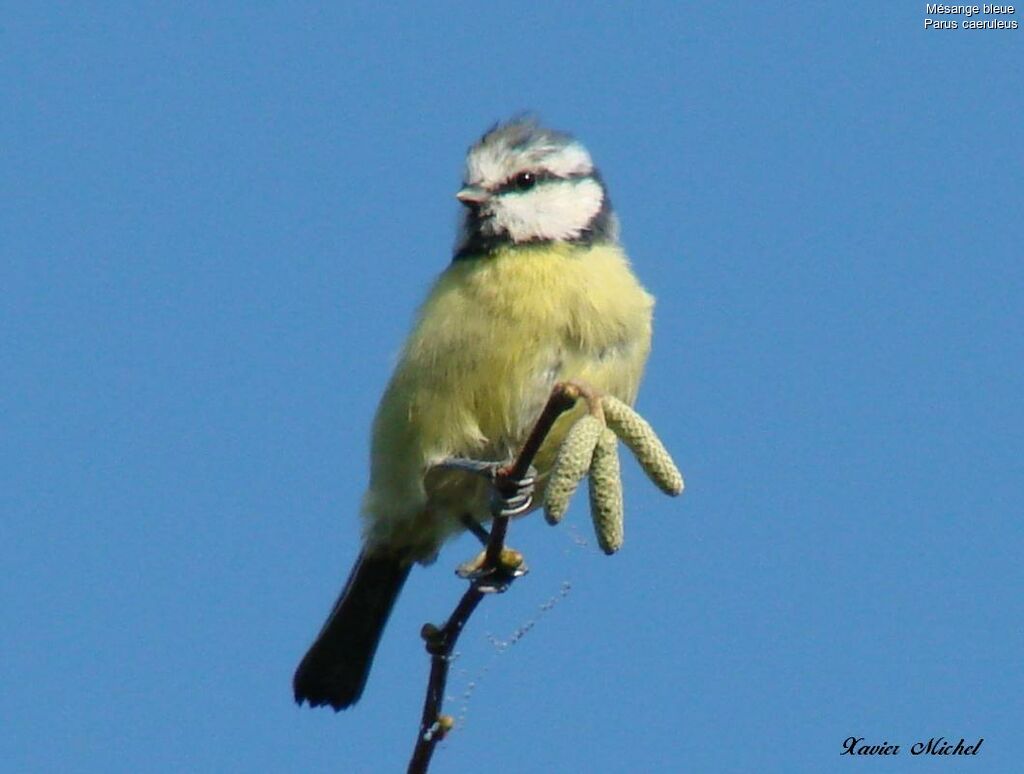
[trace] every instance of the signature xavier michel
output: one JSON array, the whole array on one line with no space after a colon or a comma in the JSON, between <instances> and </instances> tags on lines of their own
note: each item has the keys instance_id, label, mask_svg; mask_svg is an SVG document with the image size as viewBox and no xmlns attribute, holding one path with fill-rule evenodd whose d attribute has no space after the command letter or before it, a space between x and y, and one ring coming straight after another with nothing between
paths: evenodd
<instances>
[{"instance_id":1,"label":"signature xavier michel","mask_svg":"<svg viewBox=\"0 0 1024 774\"><path fill-rule=\"evenodd\" d=\"M910 748L911 755L976 755L982 745L984 738L980 738L974 744L965 744L963 737L955 744L940 736L931 738L927 741L917 741ZM841 755L863 755L867 756L884 755L899 755L901 745L893 745L884 740L881 744L866 744L863 737L851 736L844 740Z\"/></svg>"}]
</instances>

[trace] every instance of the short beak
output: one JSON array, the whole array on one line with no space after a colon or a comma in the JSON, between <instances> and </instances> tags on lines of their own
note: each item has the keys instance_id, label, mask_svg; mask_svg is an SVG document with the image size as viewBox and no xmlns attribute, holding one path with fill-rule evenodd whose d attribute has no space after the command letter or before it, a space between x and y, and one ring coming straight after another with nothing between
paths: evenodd
<instances>
[{"instance_id":1,"label":"short beak","mask_svg":"<svg viewBox=\"0 0 1024 774\"><path fill-rule=\"evenodd\" d=\"M490 193L484 189L476 186L466 186L456 193L456 198L463 204L469 206L477 205L481 204L490 198Z\"/></svg>"}]
</instances>

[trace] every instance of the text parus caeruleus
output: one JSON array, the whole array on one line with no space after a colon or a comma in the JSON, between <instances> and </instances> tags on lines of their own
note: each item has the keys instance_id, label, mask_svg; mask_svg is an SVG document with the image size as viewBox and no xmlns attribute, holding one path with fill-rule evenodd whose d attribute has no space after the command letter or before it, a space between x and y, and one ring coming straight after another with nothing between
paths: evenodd
<instances>
[{"instance_id":1,"label":"text parus caeruleus","mask_svg":"<svg viewBox=\"0 0 1024 774\"><path fill-rule=\"evenodd\" d=\"M363 549L328 619L294 675L295 701L342 709L355 703L362 693L383 627L413 564L432 562L445 540L464 530L467 519L485 523L491 518L489 484L483 477L438 465L455 457L507 463L518 451L557 381L574 380L633 404L650 346L653 299L638 282L618 241L618 224L603 182L586 149L569 135L542 127L525 118L492 127L468 152L464 186L456 196L466 208L452 262L436 281L424 303L377 410L372 433L370 483L362 504ZM561 441L578 412L559 419L534 461L537 472L533 506L542 504L545 481Z\"/></svg>"}]
</instances>

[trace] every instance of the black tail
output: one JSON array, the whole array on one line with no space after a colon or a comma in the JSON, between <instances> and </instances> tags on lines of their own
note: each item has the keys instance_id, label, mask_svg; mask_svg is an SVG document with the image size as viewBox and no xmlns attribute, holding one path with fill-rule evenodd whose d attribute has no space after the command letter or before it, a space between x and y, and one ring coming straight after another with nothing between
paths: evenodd
<instances>
[{"instance_id":1,"label":"black tail","mask_svg":"<svg viewBox=\"0 0 1024 774\"><path fill-rule=\"evenodd\" d=\"M337 711L356 703L362 694L382 632L397 597L410 571L411 565L395 556L370 556L363 550L327 621L295 672L293 685L296 703L307 701L312 707L330 705Z\"/></svg>"}]
</instances>

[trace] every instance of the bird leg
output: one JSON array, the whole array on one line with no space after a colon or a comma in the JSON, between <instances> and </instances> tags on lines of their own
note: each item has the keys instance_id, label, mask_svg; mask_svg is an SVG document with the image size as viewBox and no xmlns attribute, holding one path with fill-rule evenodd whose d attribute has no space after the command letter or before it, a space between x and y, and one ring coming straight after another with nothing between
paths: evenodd
<instances>
[{"instance_id":1,"label":"bird leg","mask_svg":"<svg viewBox=\"0 0 1024 774\"><path fill-rule=\"evenodd\" d=\"M486 546L490 539L490 534L486 528L482 525L469 513L463 512L459 518L464 527L478 539L482 545Z\"/></svg>"},{"instance_id":2,"label":"bird leg","mask_svg":"<svg viewBox=\"0 0 1024 774\"><path fill-rule=\"evenodd\" d=\"M518 477L513 474L510 466L500 463L458 458L450 458L436 465L446 469L459 470L487 478L491 486L490 510L502 539L497 554L493 550L496 534L488 532L468 514L463 514L462 521L485 545L485 550L473 559L460 565L456 572L459 576L475 582L482 592L500 592L506 590L513 580L525 574L527 569L521 553L503 544L503 530L497 525L507 525L508 519L525 513L531 509L537 474L536 469L530 464L524 476Z\"/></svg>"}]
</instances>

